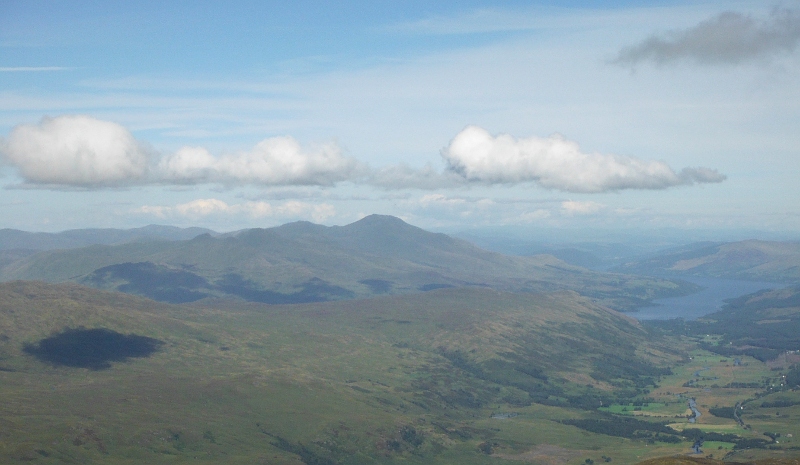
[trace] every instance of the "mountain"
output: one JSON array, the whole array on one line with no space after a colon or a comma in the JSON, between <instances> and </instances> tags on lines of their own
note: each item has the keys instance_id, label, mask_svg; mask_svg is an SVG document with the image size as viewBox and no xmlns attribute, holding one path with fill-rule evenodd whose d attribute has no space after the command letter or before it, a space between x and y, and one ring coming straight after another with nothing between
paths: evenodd
<instances>
[{"instance_id":1,"label":"mountain","mask_svg":"<svg viewBox=\"0 0 800 465\"><path fill-rule=\"evenodd\" d=\"M64 231L59 233L40 233L29 232L12 229L0 229L0 251L19 249L24 250L41 250L64 249L83 247L95 244L120 244L133 241L152 240L184 240L193 238L201 234L217 234L210 230L196 227L184 228L156 225L150 225L144 227L124 230L120 229L81 229Z\"/></svg>"},{"instance_id":2,"label":"mountain","mask_svg":"<svg viewBox=\"0 0 800 465\"><path fill-rule=\"evenodd\" d=\"M280 464L441 463L506 463L501 454L519 455L546 443L545 453L572 457L610 455L625 464L625 457L650 452L643 441L620 451L618 438L580 430L561 420L584 417L599 405L640 396L679 358L666 342L650 335L635 321L570 292L517 295L485 289L443 289L421 294L287 306L209 300L194 306L163 305L143 298L67 284L15 282L0 285L0 462L67 463L275 463Z\"/></svg>"},{"instance_id":3,"label":"mountain","mask_svg":"<svg viewBox=\"0 0 800 465\"><path fill-rule=\"evenodd\" d=\"M0 272L2 281L18 279L58 282L73 281L99 288L118 290L173 303L189 302L208 297L234 296L245 300L279 304L346 299L384 294L404 294L450 287L484 287L517 292L530 292L572 289L619 309L632 309L653 298L687 291L688 287L667 280L597 272L569 265L551 256L513 257L483 250L465 241L426 231L389 216L372 215L345 226L327 227L301 221L269 229L251 229L216 237L206 233L190 240L135 242L118 245L100 245L68 250L47 251L6 263Z\"/></svg>"},{"instance_id":4,"label":"mountain","mask_svg":"<svg viewBox=\"0 0 800 465\"><path fill-rule=\"evenodd\" d=\"M699 243L642 260L629 262L617 268L618 272L662 275L711 277L779 282L800 282L800 242L783 242L748 240L739 242L723 243Z\"/></svg>"}]
</instances>

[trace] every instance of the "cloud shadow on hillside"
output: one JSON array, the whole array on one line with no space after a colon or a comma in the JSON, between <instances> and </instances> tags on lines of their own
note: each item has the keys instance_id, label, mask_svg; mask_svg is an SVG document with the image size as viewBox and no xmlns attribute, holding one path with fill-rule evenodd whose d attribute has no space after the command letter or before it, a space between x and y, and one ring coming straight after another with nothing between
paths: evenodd
<instances>
[{"instance_id":1,"label":"cloud shadow on hillside","mask_svg":"<svg viewBox=\"0 0 800 465\"><path fill-rule=\"evenodd\" d=\"M132 334L126 335L104 328L80 329L67 329L57 334L41 340L35 344L26 344L22 350L26 353L32 355L41 361L58 366L64 366L97 370L103 370L111 367L111 362L124 362L131 358L146 358L159 350L163 342L153 338Z\"/></svg>"}]
</instances>

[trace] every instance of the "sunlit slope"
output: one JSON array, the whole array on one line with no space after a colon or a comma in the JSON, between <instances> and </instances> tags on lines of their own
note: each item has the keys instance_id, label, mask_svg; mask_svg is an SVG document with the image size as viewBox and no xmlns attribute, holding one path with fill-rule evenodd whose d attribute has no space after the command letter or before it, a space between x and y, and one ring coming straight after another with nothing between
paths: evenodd
<instances>
[{"instance_id":1,"label":"sunlit slope","mask_svg":"<svg viewBox=\"0 0 800 465\"><path fill-rule=\"evenodd\" d=\"M296 303L342 299L383 294L400 294L449 287L477 286L513 291L542 291L572 289L620 309L628 309L654 297L683 292L681 286L670 281L591 271L569 265L551 256L514 257L486 251L464 241L422 230L393 217L373 215L347 226L329 227L300 222L269 229L253 229L222 237L200 236L189 241L133 243L116 246L95 246L79 249L45 252L7 264L0 274L3 280L22 279L55 282L74 281L100 288L119 290L169 302L187 302L210 296L234 295L246 300L270 303Z\"/></svg>"},{"instance_id":2,"label":"sunlit slope","mask_svg":"<svg viewBox=\"0 0 800 465\"><path fill-rule=\"evenodd\" d=\"M164 463L190 459L199 463L506 463L500 456L547 450L577 463L590 456L650 453L643 443L626 452L619 451L624 439L584 432L558 421L584 415L587 403L609 402L620 396L633 396L677 356L645 333L636 322L572 293L517 295L482 289L444 289L422 294L289 306L218 302L200 307L172 306L122 294L97 291L79 286L16 282L0 285L0 423L3 433L0 443L0 461L11 463L22 460L38 463ZM37 359L23 349L66 329L84 326L161 340L160 349L152 355L113 363L103 370L58 366ZM493 412L514 412L509 420L491 418Z\"/></svg>"},{"instance_id":3,"label":"sunlit slope","mask_svg":"<svg viewBox=\"0 0 800 465\"><path fill-rule=\"evenodd\" d=\"M786 282L800 282L800 242L776 242L752 240L738 242L718 244L701 244L687 247L680 251L626 264L618 269L623 272L638 273L666 273L686 275Z\"/></svg>"}]
</instances>

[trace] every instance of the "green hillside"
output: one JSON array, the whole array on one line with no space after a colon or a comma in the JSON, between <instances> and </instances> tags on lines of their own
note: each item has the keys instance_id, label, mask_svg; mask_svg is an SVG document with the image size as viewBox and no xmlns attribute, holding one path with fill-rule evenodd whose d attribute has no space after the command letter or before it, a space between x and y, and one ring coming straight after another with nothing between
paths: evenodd
<instances>
[{"instance_id":1,"label":"green hillside","mask_svg":"<svg viewBox=\"0 0 800 465\"><path fill-rule=\"evenodd\" d=\"M185 307L157 304L149 300L70 285L16 282L0 285L0 423L2 427L0 462L104 463L196 461L200 463L441 463L503 463L502 454L523 454L542 444L558 444L550 451L573 459L620 445L621 439L582 433L558 420L584 416L589 402L610 401L636 395L678 357L657 343L648 342L647 334L634 321L593 304L575 294L518 295L478 289L444 289L424 294L296 306L248 304ZM86 335L98 327L109 333L158 341L154 353L82 368L37 358L46 342L62 335L84 334L83 344L99 344Z\"/></svg>"},{"instance_id":2,"label":"green hillside","mask_svg":"<svg viewBox=\"0 0 800 465\"><path fill-rule=\"evenodd\" d=\"M535 292L571 289L618 309L632 309L653 298L688 292L690 287L666 280L596 272L569 265L551 256L513 257L483 250L465 241L425 231L393 217L373 215L346 226L331 228L300 221L272 229L253 229L219 237L204 235L185 241L137 242L114 246L98 245L77 249L44 252L7 263L0 273L3 281L18 279L58 282L72 281L103 289L118 290L172 303L192 302L207 297L235 296L245 300L269 303L300 303L354 298L386 294L403 294L450 287L484 287L517 292Z\"/></svg>"},{"instance_id":3,"label":"green hillside","mask_svg":"<svg viewBox=\"0 0 800 465\"><path fill-rule=\"evenodd\" d=\"M413 464L498 464L513 461L575 465L592 462L635 463L644 458L690 453L693 441L706 436L706 449L718 456L751 451L792 454L793 439L776 443L761 432L799 433L793 426L800 404L794 393L781 391L753 402L753 388L682 386L705 366L709 373L763 386L781 373L747 356L740 368L697 347L692 341L650 334L634 320L571 292L515 294L485 289L441 289L419 294L296 305L268 305L232 300L205 300L195 305L170 305L120 293L100 291L73 284L11 282L0 287L0 463L144 463ZM733 419L714 417L705 404L727 406L746 401L753 429L739 429ZM693 430L685 415L687 395L696 397L703 414ZM781 417L761 414L780 401Z\"/></svg>"},{"instance_id":4,"label":"green hillside","mask_svg":"<svg viewBox=\"0 0 800 465\"><path fill-rule=\"evenodd\" d=\"M800 242L776 242L752 240L738 242L726 243L703 243L685 247L679 250L646 259L625 264L617 269L627 273L660 274L727 278L780 282L800 282Z\"/></svg>"}]
</instances>

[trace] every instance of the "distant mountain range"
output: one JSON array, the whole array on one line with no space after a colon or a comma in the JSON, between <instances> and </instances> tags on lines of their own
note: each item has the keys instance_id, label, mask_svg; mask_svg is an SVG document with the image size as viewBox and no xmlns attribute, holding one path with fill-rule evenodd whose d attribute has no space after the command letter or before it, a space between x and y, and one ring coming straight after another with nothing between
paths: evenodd
<instances>
[{"instance_id":1,"label":"distant mountain range","mask_svg":"<svg viewBox=\"0 0 800 465\"><path fill-rule=\"evenodd\" d=\"M617 268L618 272L667 276L690 276L726 278L793 283L800 282L800 242L780 242L752 240L724 243L700 243L687 246L652 257L627 263Z\"/></svg>"},{"instance_id":2,"label":"distant mountain range","mask_svg":"<svg viewBox=\"0 0 800 465\"><path fill-rule=\"evenodd\" d=\"M688 292L688 287L667 280L593 271L570 265L551 256L515 257L483 250L466 241L420 229L391 216L371 215L349 225L328 227L305 222L298 222L267 229L250 229L218 236L206 233L187 240L140 240L116 245L102 244L63 250L49 250L30 255L23 254L0 261L0 280L74 281L102 289L118 290L172 303L190 302L204 298L229 296L265 303L298 303L355 298L384 294L414 293L449 287L485 287L516 292L530 292L572 289L619 310L631 309L653 298ZM187 229L172 234L190 234Z\"/></svg>"},{"instance_id":3,"label":"distant mountain range","mask_svg":"<svg viewBox=\"0 0 800 465\"><path fill-rule=\"evenodd\" d=\"M0 251L19 249L24 250L46 250L75 248L98 244L115 245L135 241L170 240L184 240L193 238L201 234L217 234L211 230L197 227L181 228L170 226L150 225L144 227L124 230L120 229L84 229L70 230L57 233L29 232L13 229L0 229Z\"/></svg>"}]
</instances>

